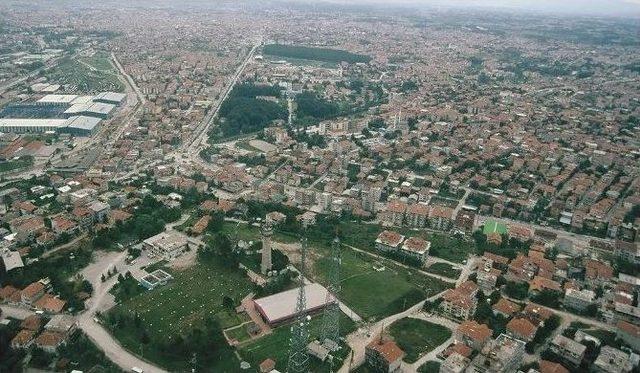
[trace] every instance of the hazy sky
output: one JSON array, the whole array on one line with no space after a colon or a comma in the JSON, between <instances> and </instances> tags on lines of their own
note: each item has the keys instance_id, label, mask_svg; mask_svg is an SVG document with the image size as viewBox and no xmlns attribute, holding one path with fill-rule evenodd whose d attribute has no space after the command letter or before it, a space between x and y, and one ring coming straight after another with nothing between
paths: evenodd
<instances>
[{"instance_id":1,"label":"hazy sky","mask_svg":"<svg viewBox=\"0 0 640 373\"><path fill-rule=\"evenodd\" d=\"M396 4L408 4L417 5L422 4L444 6L451 6L467 8L472 7L494 7L558 13L573 13L597 15L623 15L636 17L640 17L640 0L328 0L333 2L350 4L357 3ZM314 0L300 0L304 2L311 2Z\"/></svg>"}]
</instances>

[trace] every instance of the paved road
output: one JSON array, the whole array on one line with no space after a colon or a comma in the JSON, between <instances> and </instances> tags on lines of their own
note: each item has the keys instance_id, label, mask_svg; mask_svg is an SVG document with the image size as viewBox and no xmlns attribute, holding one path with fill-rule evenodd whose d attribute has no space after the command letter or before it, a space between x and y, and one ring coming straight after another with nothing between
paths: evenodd
<instances>
[{"instance_id":1,"label":"paved road","mask_svg":"<svg viewBox=\"0 0 640 373\"><path fill-rule=\"evenodd\" d=\"M114 276L103 283L100 278L102 274L107 272L107 270L116 266L123 272L136 269L125 264L125 259L128 253L125 251L115 256L111 255L106 255L98 262L91 265L92 269L85 272L87 274L92 273L87 280L94 286L94 292L92 297L88 302L89 308L78 317L78 325L84 332L105 354L109 359L125 371L129 371L133 367L138 367L149 373L162 373L166 371L143 360L124 349L110 333L101 325L95 322L94 318L97 311L103 311L102 305L112 297L109 291L117 281L117 276Z\"/></svg>"}]
</instances>

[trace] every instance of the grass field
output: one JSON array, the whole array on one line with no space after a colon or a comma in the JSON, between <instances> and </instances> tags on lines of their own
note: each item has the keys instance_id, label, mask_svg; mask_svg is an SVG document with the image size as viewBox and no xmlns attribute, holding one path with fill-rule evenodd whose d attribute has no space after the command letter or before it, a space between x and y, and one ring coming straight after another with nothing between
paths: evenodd
<instances>
[{"instance_id":1,"label":"grass field","mask_svg":"<svg viewBox=\"0 0 640 373\"><path fill-rule=\"evenodd\" d=\"M455 268L447 263L437 262L426 268L425 267L425 271L454 279L457 279L460 275L461 271Z\"/></svg>"},{"instance_id":2,"label":"grass field","mask_svg":"<svg viewBox=\"0 0 640 373\"><path fill-rule=\"evenodd\" d=\"M249 340L251 337L247 329L247 325L241 325L234 328L226 330L225 333L229 339L234 339L238 341L239 342L243 342Z\"/></svg>"},{"instance_id":3,"label":"grass field","mask_svg":"<svg viewBox=\"0 0 640 373\"><path fill-rule=\"evenodd\" d=\"M237 236L238 239L246 241L253 241L260 240L261 236L260 229L245 223L225 222L222 229L221 233L226 234L233 239Z\"/></svg>"},{"instance_id":4,"label":"grass field","mask_svg":"<svg viewBox=\"0 0 640 373\"><path fill-rule=\"evenodd\" d=\"M228 296L238 302L252 290L252 285L246 277L236 270L230 270L218 264L198 264L193 267L180 272L173 272L174 279L169 284L144 293L125 302L116 307L131 312L137 312L149 328L151 333L162 335L179 333L195 326L207 316L217 316L223 328L239 324L241 320L234 314L230 318L223 309L222 302L222 296Z\"/></svg>"},{"instance_id":5,"label":"grass field","mask_svg":"<svg viewBox=\"0 0 640 373\"><path fill-rule=\"evenodd\" d=\"M451 335L451 331L444 326L428 322L424 320L409 318L404 318L393 323L389 329L390 334L401 349L405 351L406 355L404 361L411 363L417 361L419 357L439 346L447 340Z\"/></svg>"},{"instance_id":6,"label":"grass field","mask_svg":"<svg viewBox=\"0 0 640 373\"><path fill-rule=\"evenodd\" d=\"M83 58L79 61L68 57L62 59L57 66L47 71L45 74L50 82L64 85L79 93L86 94L108 91L123 92L125 88L118 78L116 70L109 63L108 54L97 54L91 57L87 57Z\"/></svg>"},{"instance_id":7,"label":"grass field","mask_svg":"<svg viewBox=\"0 0 640 373\"><path fill-rule=\"evenodd\" d=\"M291 336L290 325L283 325L273 330L272 333L257 340L248 343L239 347L239 352L242 357L248 361L255 367L265 359L270 358L276 361L276 368L282 372L286 371L287 359L290 335ZM322 315L320 314L312 318L309 324L310 335L312 340L319 337L322 326ZM341 313L340 324L340 334L344 336L355 330L355 323L345 315ZM328 372L330 367L329 364L320 364L319 360L312 357L312 362L311 371L316 372ZM337 354L338 359L346 357L348 352L346 347ZM338 367L343 363L340 361L335 361L334 366Z\"/></svg>"},{"instance_id":8,"label":"grass field","mask_svg":"<svg viewBox=\"0 0 640 373\"><path fill-rule=\"evenodd\" d=\"M114 71L114 68L110 61L110 55L105 52L98 52L93 55L94 56L79 58L79 60L91 66L97 70L106 71Z\"/></svg>"},{"instance_id":9,"label":"grass field","mask_svg":"<svg viewBox=\"0 0 640 373\"><path fill-rule=\"evenodd\" d=\"M505 224L504 223L500 223L494 220L489 220L485 222L483 232L486 235L492 233L499 233L500 235L508 233L507 232L507 228Z\"/></svg>"},{"instance_id":10,"label":"grass field","mask_svg":"<svg viewBox=\"0 0 640 373\"><path fill-rule=\"evenodd\" d=\"M414 270L401 267L390 260L382 260L376 261L367 254L344 248L342 252L341 281L341 291L339 298L355 312L365 319L379 319L406 309L430 296L438 293L447 288L447 284L439 280L422 274ZM328 248L314 246L320 255L313 268L313 274L316 279L324 283L329 272L330 259L326 257ZM380 271L374 269L374 265L378 267L385 267Z\"/></svg>"}]
</instances>

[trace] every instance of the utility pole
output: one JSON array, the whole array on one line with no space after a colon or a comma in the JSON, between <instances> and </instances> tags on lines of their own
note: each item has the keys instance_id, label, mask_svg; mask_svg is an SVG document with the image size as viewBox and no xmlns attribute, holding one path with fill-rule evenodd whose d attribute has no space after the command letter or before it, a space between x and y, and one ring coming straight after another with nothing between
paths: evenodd
<instances>
[{"instance_id":1,"label":"utility pole","mask_svg":"<svg viewBox=\"0 0 640 373\"><path fill-rule=\"evenodd\" d=\"M306 231L301 239L301 259L298 283L299 288L295 312L296 314L295 321L291 328L291 333L289 355L287 369L287 373L308 373L309 357L307 350L307 346L309 338L308 321L306 314L306 302L305 285L304 281L307 244Z\"/></svg>"},{"instance_id":2,"label":"utility pole","mask_svg":"<svg viewBox=\"0 0 640 373\"><path fill-rule=\"evenodd\" d=\"M320 342L329 350L334 351L338 349L339 345L339 329L340 309L338 299L338 295L340 291L340 277L341 255L341 244L339 238L336 237L332 242L330 258L331 264L329 271L326 300L326 304L323 317L323 322Z\"/></svg>"}]
</instances>

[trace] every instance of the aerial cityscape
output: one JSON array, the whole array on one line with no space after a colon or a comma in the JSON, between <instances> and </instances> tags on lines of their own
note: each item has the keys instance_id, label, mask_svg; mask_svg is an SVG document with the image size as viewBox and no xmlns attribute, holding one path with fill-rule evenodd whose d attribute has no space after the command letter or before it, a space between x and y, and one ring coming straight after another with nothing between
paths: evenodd
<instances>
[{"instance_id":1,"label":"aerial cityscape","mask_svg":"<svg viewBox=\"0 0 640 373\"><path fill-rule=\"evenodd\" d=\"M622 0L566 1L445 1L161 0L2 0L0 10L0 373L29 372L105 373L236 372L606 373L640 372L640 3Z\"/></svg>"}]
</instances>

